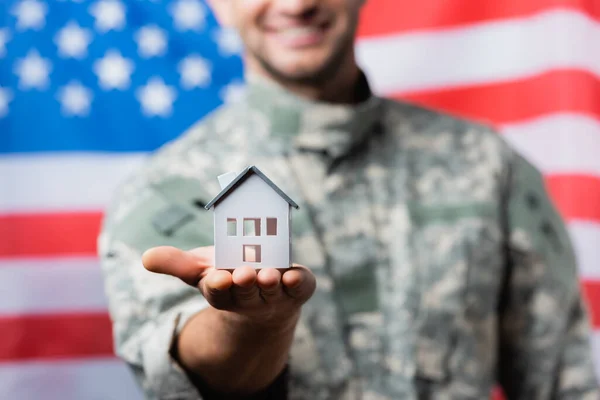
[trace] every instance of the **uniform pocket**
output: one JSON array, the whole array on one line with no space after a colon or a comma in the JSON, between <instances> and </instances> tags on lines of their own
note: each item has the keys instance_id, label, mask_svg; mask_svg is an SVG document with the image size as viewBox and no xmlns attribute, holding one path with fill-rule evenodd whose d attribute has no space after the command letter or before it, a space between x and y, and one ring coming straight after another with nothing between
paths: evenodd
<instances>
[{"instance_id":1,"label":"uniform pocket","mask_svg":"<svg viewBox=\"0 0 600 400\"><path fill-rule=\"evenodd\" d=\"M413 234L411 239L414 250L415 271L419 274L419 292L420 296L417 319L417 337L415 345L417 377L422 385L444 382L459 369L454 354L469 348L470 354L476 351L470 348L478 339L486 340L471 331L496 310L498 286L502 280L501 230L493 203L477 203L457 206L414 207L412 211Z\"/></svg>"},{"instance_id":2,"label":"uniform pocket","mask_svg":"<svg viewBox=\"0 0 600 400\"><path fill-rule=\"evenodd\" d=\"M492 203L474 203L463 205L421 206L411 206L412 234L411 240L414 252L415 271L419 274L420 300L420 309L424 319L442 315L449 318L450 326L440 326L444 329L449 329L458 317L469 308L479 308L484 312L492 311L494 304L494 294L501 277L503 261L502 248L502 234L498 211Z\"/></svg>"}]
</instances>

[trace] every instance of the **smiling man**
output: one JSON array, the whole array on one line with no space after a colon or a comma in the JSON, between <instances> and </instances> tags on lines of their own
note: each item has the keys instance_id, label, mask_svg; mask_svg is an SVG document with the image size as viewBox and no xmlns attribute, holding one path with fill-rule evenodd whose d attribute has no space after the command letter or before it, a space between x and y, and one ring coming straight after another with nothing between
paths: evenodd
<instances>
[{"instance_id":1,"label":"smiling man","mask_svg":"<svg viewBox=\"0 0 600 400\"><path fill-rule=\"evenodd\" d=\"M565 225L551 204L538 171L511 148L491 128L420 107L375 96L354 57L354 39L362 0L211 0L212 7L222 23L237 28L244 42L248 92L243 102L221 107L179 138L163 147L122 187L106 215L99 245L118 355L132 367L148 399L486 399L497 381L511 399L533 400L560 399L596 400L600 394L592 365L587 312L578 287L577 266ZM283 270L245 266L232 272L213 268L213 218L203 207L220 191L216 177L228 171L239 171L248 165L256 165L301 206L293 215L293 269Z\"/></svg>"}]
</instances>

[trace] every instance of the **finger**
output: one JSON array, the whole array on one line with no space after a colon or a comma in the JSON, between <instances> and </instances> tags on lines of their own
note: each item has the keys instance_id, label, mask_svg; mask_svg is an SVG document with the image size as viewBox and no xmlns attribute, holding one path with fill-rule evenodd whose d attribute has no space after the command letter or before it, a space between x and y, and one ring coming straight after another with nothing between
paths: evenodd
<instances>
[{"instance_id":1,"label":"finger","mask_svg":"<svg viewBox=\"0 0 600 400\"><path fill-rule=\"evenodd\" d=\"M159 246L147 250L142 256L142 263L147 270L157 273L175 276L190 285L196 287L201 279L212 265L210 258L169 246Z\"/></svg>"},{"instance_id":2,"label":"finger","mask_svg":"<svg viewBox=\"0 0 600 400\"><path fill-rule=\"evenodd\" d=\"M200 282L199 287L200 291L209 303L209 304L218 309L225 310L230 310L233 306L233 299L230 290L233 284L232 275L231 273L225 270L212 269L207 274Z\"/></svg>"},{"instance_id":3,"label":"finger","mask_svg":"<svg viewBox=\"0 0 600 400\"><path fill-rule=\"evenodd\" d=\"M259 289L256 285L257 274L254 268L247 266L244 266L237 268L233 271L232 276L233 283L231 291L233 296L233 300L236 306L240 308L253 308L262 304L262 300L260 297Z\"/></svg>"},{"instance_id":4,"label":"finger","mask_svg":"<svg viewBox=\"0 0 600 400\"><path fill-rule=\"evenodd\" d=\"M215 250L214 246L202 246L204 247L200 247L189 250L189 252L208 262L209 264L214 265L214 260Z\"/></svg>"},{"instance_id":5,"label":"finger","mask_svg":"<svg viewBox=\"0 0 600 400\"><path fill-rule=\"evenodd\" d=\"M260 295L264 302L273 304L280 300L284 294L281 282L281 274L276 268L266 268L259 271L257 275L257 285L260 290Z\"/></svg>"},{"instance_id":6,"label":"finger","mask_svg":"<svg viewBox=\"0 0 600 400\"><path fill-rule=\"evenodd\" d=\"M294 264L294 266L283 273L282 278L283 289L288 296L302 302L308 300L312 295L316 287L316 280L314 274L307 268L300 265Z\"/></svg>"}]
</instances>

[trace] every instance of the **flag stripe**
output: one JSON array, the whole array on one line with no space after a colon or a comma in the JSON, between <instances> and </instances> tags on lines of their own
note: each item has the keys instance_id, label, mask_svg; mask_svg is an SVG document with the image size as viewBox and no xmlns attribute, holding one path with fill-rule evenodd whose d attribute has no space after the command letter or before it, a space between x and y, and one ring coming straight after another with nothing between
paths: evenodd
<instances>
[{"instance_id":1,"label":"flag stripe","mask_svg":"<svg viewBox=\"0 0 600 400\"><path fill-rule=\"evenodd\" d=\"M581 115L564 113L545 116L518 124L508 124L500 127L501 133L514 148L522 154L545 174L565 174L570 173L594 175L600 177L600 114L597 118Z\"/></svg>"},{"instance_id":2,"label":"flag stripe","mask_svg":"<svg viewBox=\"0 0 600 400\"><path fill-rule=\"evenodd\" d=\"M64 213L14 214L0 215L0 257L37 256L76 255L90 256L96 253L96 242L100 229L102 217L102 212L76 212Z\"/></svg>"},{"instance_id":3,"label":"flag stripe","mask_svg":"<svg viewBox=\"0 0 600 400\"><path fill-rule=\"evenodd\" d=\"M599 265L600 261L600 223L589 222L585 221L574 221L568 224L569 233L574 246L579 270L579 276L583 279L590 279L600 281L600 270ZM600 309L600 302L596 305Z\"/></svg>"},{"instance_id":4,"label":"flag stripe","mask_svg":"<svg viewBox=\"0 0 600 400\"><path fill-rule=\"evenodd\" d=\"M0 316L0 331L2 335L0 342L0 362L9 361L42 360L47 359L67 359L99 356L104 357L114 356L113 348L111 323L107 312L99 312L95 313L73 314L32 315Z\"/></svg>"},{"instance_id":5,"label":"flag stripe","mask_svg":"<svg viewBox=\"0 0 600 400\"><path fill-rule=\"evenodd\" d=\"M587 280L582 282L582 287L584 295L584 298L587 302L590 313L591 323L595 329L600 328L600 280Z\"/></svg>"},{"instance_id":6,"label":"flag stripe","mask_svg":"<svg viewBox=\"0 0 600 400\"><path fill-rule=\"evenodd\" d=\"M104 290L102 273L96 257L83 258L17 259L0 259L0 315L37 314L59 312L90 312L105 311L107 307L107 301Z\"/></svg>"},{"instance_id":7,"label":"flag stripe","mask_svg":"<svg viewBox=\"0 0 600 400\"><path fill-rule=\"evenodd\" d=\"M0 187L9 188L0 198L0 214L81 211L95 211L103 209L108 205L117 186L122 182L147 159L147 153L121 153L112 155L68 153L54 156L46 155L25 155L0 157ZM598 154L600 147L600 105L598 117L581 114L566 113L549 114L520 122L498 125L499 132L519 151L529 158L545 174L558 174L581 173L600 176L600 158ZM518 103L525 107L529 103Z\"/></svg>"},{"instance_id":8,"label":"flag stripe","mask_svg":"<svg viewBox=\"0 0 600 400\"><path fill-rule=\"evenodd\" d=\"M494 84L507 81L520 80L554 70L585 70L596 76L600 76L600 52L591 50L586 44L600 42L600 22L591 19L583 14L569 11L554 11L541 14L532 19L508 20L468 27L446 32L428 32L364 39L357 43L357 57L371 81L374 90L379 93L409 93L447 88ZM558 98L562 91L553 91Z\"/></svg>"},{"instance_id":9,"label":"flag stripe","mask_svg":"<svg viewBox=\"0 0 600 400\"><path fill-rule=\"evenodd\" d=\"M415 93L397 93L391 96L397 99L408 101L460 116L499 125L523 122L541 116L557 113L578 113L592 117L600 116L600 78L586 71L580 70L562 70L544 73L534 77L509 82L493 83L483 85Z\"/></svg>"},{"instance_id":10,"label":"flag stripe","mask_svg":"<svg viewBox=\"0 0 600 400\"><path fill-rule=\"evenodd\" d=\"M0 364L0 386L3 399L26 400L48 399L73 400L101 399L106 400L144 400L140 390L136 385L131 373L124 363L114 358L107 359L95 358L94 359L62 361L56 360L41 362L27 362Z\"/></svg>"},{"instance_id":11,"label":"flag stripe","mask_svg":"<svg viewBox=\"0 0 600 400\"><path fill-rule=\"evenodd\" d=\"M600 177L581 175L553 175L547 177L546 181L549 194L555 203L559 211L567 221L578 220L594 221L596 222L600 221Z\"/></svg>"},{"instance_id":12,"label":"flag stripe","mask_svg":"<svg viewBox=\"0 0 600 400\"><path fill-rule=\"evenodd\" d=\"M406 2L398 12L389 12L398 8L398 0L368 0L365 5L361 14L361 21L358 32L359 37L383 36L408 31L433 30L449 28L471 24L478 24L501 19L509 19L519 17L527 17L542 11L559 8L582 12L600 20L600 5L594 5L588 0L505 0L499 1L477 2L470 0L453 0L449 2L441 2L437 0L428 0L416 2Z\"/></svg>"},{"instance_id":13,"label":"flag stripe","mask_svg":"<svg viewBox=\"0 0 600 400\"><path fill-rule=\"evenodd\" d=\"M597 377L600 377L600 362L596 361L600 359L600 331L596 331L591 333L591 342L592 352L594 356L594 365Z\"/></svg>"},{"instance_id":14,"label":"flag stripe","mask_svg":"<svg viewBox=\"0 0 600 400\"><path fill-rule=\"evenodd\" d=\"M119 184L141 165L147 157L147 153L50 153L48 154L20 154L0 157L0 188L8 188L0 197L0 213L31 211L67 211L98 210L106 207Z\"/></svg>"}]
</instances>

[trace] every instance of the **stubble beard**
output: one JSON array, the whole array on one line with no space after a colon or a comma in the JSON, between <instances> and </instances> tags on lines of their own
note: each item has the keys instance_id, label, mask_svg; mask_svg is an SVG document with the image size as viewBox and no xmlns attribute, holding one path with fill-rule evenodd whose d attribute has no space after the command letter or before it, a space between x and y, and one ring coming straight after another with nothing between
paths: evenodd
<instances>
[{"instance_id":1,"label":"stubble beard","mask_svg":"<svg viewBox=\"0 0 600 400\"><path fill-rule=\"evenodd\" d=\"M252 55L264 71L277 81L283 84L287 84L316 87L320 86L335 77L343 67L343 63L347 61L348 55L353 49L354 44L353 35L349 35L337 43L332 53L321 67L315 70L297 74L288 74L282 71L275 66L258 51L249 50Z\"/></svg>"}]
</instances>

